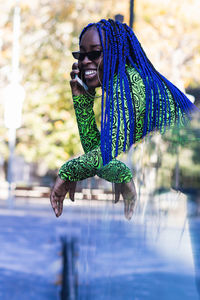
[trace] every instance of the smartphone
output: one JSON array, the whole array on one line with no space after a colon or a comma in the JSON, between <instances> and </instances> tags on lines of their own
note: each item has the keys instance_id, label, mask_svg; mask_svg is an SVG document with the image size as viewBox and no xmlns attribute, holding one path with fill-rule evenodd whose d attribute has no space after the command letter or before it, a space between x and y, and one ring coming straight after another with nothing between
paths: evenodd
<instances>
[{"instance_id":1,"label":"smartphone","mask_svg":"<svg viewBox=\"0 0 200 300\"><path fill-rule=\"evenodd\" d=\"M88 88L87 85L79 78L77 74L75 76L76 81L80 84L78 85L81 85L87 92Z\"/></svg>"}]
</instances>

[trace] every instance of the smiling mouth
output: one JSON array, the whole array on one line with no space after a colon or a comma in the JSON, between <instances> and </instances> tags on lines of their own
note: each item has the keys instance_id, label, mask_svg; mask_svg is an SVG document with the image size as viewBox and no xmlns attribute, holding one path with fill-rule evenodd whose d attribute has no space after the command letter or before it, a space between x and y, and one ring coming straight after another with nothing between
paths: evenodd
<instances>
[{"instance_id":1,"label":"smiling mouth","mask_svg":"<svg viewBox=\"0 0 200 300\"><path fill-rule=\"evenodd\" d=\"M97 75L97 71L95 70L85 70L84 75L85 79L92 79Z\"/></svg>"}]
</instances>

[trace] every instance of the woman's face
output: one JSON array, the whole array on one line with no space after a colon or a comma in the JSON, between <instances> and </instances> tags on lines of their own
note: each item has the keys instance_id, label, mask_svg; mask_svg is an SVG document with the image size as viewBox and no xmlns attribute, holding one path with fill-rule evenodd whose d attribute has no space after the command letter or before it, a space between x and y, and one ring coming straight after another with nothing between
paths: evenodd
<instances>
[{"instance_id":1,"label":"woman's face","mask_svg":"<svg viewBox=\"0 0 200 300\"><path fill-rule=\"evenodd\" d=\"M101 86L101 85L103 78L103 52L102 52L99 58L93 59L88 58L88 56L84 56L86 57L81 61L78 61L78 66L81 72L81 75L83 79L86 83L89 88L95 88ZM81 53L85 53L93 51L101 51L103 50L101 44L100 38L97 29L92 27L92 28L88 29L83 35L80 42L80 51Z\"/></svg>"}]
</instances>

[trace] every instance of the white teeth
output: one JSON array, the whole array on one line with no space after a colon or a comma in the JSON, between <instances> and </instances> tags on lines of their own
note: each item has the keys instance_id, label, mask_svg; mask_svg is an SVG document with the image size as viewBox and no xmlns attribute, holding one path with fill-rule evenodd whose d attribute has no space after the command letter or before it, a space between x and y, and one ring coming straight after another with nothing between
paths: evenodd
<instances>
[{"instance_id":1,"label":"white teeth","mask_svg":"<svg viewBox=\"0 0 200 300\"><path fill-rule=\"evenodd\" d=\"M91 75L96 74L96 71L94 70L86 70L85 73L85 75Z\"/></svg>"}]
</instances>

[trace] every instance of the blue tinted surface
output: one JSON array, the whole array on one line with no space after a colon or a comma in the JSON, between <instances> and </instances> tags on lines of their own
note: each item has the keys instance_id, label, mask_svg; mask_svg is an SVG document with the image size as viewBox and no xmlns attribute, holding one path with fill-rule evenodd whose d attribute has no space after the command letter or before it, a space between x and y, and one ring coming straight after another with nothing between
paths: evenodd
<instances>
[{"instance_id":1,"label":"blue tinted surface","mask_svg":"<svg viewBox=\"0 0 200 300\"><path fill-rule=\"evenodd\" d=\"M77 277L76 282L77 296L76 300L122 299L141 300L145 299L152 300L158 299L175 300L198 300L197 285L195 281L198 276L200 263L199 258L200 240L199 236L200 220L195 217L187 219L184 215L180 217L176 213L172 215L136 214L130 222L123 217L123 204L119 203L116 205L103 203L98 206L92 201L83 206L77 202L71 205L67 202L62 217L56 220L51 210L46 208L42 211L38 209L32 210L31 206L23 210L17 208L13 211L1 210L0 229L0 299L11 299L18 300L29 299L48 300L59 299L59 292L60 288L56 283L60 270L60 264L61 237L75 238L77 248L76 265Z\"/></svg>"},{"instance_id":2,"label":"blue tinted surface","mask_svg":"<svg viewBox=\"0 0 200 300\"><path fill-rule=\"evenodd\" d=\"M151 217L149 222L141 224L139 219L128 222L123 216L115 215L110 211L102 222L100 215L92 211L82 228L82 232L80 253L79 278L79 299L136 299L134 300L142 299L170 299L179 300L198 299L197 287L195 282L194 251L198 257L199 241L195 240L196 245L191 245L190 235L197 237L200 226L199 220L190 220L190 232L187 223L183 218L183 226L177 226L176 222L166 225L159 224L157 218Z\"/></svg>"}]
</instances>

